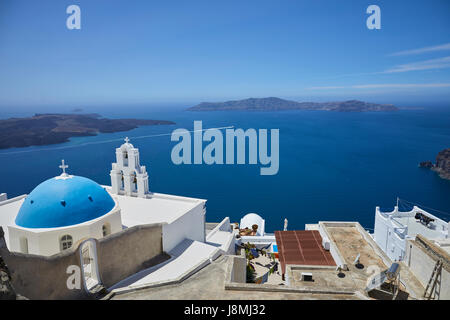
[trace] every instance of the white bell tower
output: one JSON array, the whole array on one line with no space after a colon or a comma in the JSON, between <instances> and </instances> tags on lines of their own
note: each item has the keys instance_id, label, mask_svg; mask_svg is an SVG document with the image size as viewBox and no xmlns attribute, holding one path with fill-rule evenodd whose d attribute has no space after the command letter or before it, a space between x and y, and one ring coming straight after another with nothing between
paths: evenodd
<instances>
[{"instance_id":1,"label":"white bell tower","mask_svg":"<svg viewBox=\"0 0 450 320\"><path fill-rule=\"evenodd\" d=\"M139 154L139 150L129 143L128 137L125 137L125 143L120 146L122 147L116 148L116 162L112 164L112 169L110 173L111 179L112 193L117 194L145 198L149 193L148 174L145 166L140 166Z\"/></svg>"}]
</instances>

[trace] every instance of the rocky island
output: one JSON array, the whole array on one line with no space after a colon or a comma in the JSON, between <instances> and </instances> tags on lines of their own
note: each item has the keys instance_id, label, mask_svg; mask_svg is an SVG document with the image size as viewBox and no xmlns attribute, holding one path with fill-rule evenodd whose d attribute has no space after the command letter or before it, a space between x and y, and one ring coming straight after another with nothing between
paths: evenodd
<instances>
[{"instance_id":1,"label":"rocky island","mask_svg":"<svg viewBox=\"0 0 450 320\"><path fill-rule=\"evenodd\" d=\"M97 114L37 114L32 117L24 118L13 118L0 120L0 149L54 144L67 142L70 137L85 136L92 136L101 133L108 133L132 130L138 126L159 125L165 125L176 124L172 121L160 120L128 119L110 119L104 118Z\"/></svg>"},{"instance_id":2,"label":"rocky island","mask_svg":"<svg viewBox=\"0 0 450 320\"><path fill-rule=\"evenodd\" d=\"M272 97L267 98L251 98L243 100L239 100L223 102L203 102L195 106L188 108L188 111L271 111L294 110L319 110L343 112L391 111L395 111L399 109L391 104L378 104L365 102L356 100L352 100L337 102L325 102L321 103L317 102L299 102Z\"/></svg>"},{"instance_id":3,"label":"rocky island","mask_svg":"<svg viewBox=\"0 0 450 320\"><path fill-rule=\"evenodd\" d=\"M432 170L437 172L441 178L448 179L450 180L450 147L439 152L437 156L436 157L436 163L434 164L430 161L425 161L420 163L419 166L425 168L429 168Z\"/></svg>"}]
</instances>

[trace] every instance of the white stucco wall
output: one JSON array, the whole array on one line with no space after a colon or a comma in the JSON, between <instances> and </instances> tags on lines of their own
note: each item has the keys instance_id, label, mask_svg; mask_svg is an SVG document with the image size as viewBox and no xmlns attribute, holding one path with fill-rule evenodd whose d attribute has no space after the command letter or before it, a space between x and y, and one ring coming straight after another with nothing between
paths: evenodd
<instances>
[{"instance_id":1,"label":"white stucco wall","mask_svg":"<svg viewBox=\"0 0 450 320\"><path fill-rule=\"evenodd\" d=\"M319 222L318 226L318 230L320 235L323 239L328 239L330 246L330 247L329 251L334 260L336 264L336 266L340 266L345 270L349 269L345 260L340 253L335 243L332 239L333 239L328 232L326 228L327 225L337 224L338 227L340 223L341 224L346 224L346 222Z\"/></svg>"},{"instance_id":2,"label":"white stucco wall","mask_svg":"<svg viewBox=\"0 0 450 320\"><path fill-rule=\"evenodd\" d=\"M405 262L414 274L424 287L427 285L432 273L436 263L436 260L434 259L415 244L414 241L408 241L407 244ZM439 298L442 300L450 300L450 273L446 269L442 268L441 279L441 286Z\"/></svg>"},{"instance_id":3,"label":"white stucco wall","mask_svg":"<svg viewBox=\"0 0 450 320\"><path fill-rule=\"evenodd\" d=\"M230 223L229 217L226 217L212 230L206 235L206 243L211 245L220 247L220 248L224 254L235 254L235 236L232 227Z\"/></svg>"},{"instance_id":4,"label":"white stucco wall","mask_svg":"<svg viewBox=\"0 0 450 320\"><path fill-rule=\"evenodd\" d=\"M206 211L204 207L204 202L201 202L188 212L172 222L163 225L163 249L165 252L169 252L185 239L196 240L196 241L205 242L205 217Z\"/></svg>"},{"instance_id":5,"label":"white stucco wall","mask_svg":"<svg viewBox=\"0 0 450 320\"><path fill-rule=\"evenodd\" d=\"M406 240L406 236L405 229L399 227L402 227L396 224L392 221L391 216L380 212L378 206L375 213L375 218L374 239L380 248L387 254L390 259L394 261L398 261L403 260L405 253Z\"/></svg>"},{"instance_id":6,"label":"white stucco wall","mask_svg":"<svg viewBox=\"0 0 450 320\"><path fill-rule=\"evenodd\" d=\"M91 238L95 238L99 239L103 237L103 225L109 222L112 234L122 230L121 214L120 209L117 205L110 213L94 220L77 225L59 228L43 229L36 229L24 228L17 226L8 226L9 250L15 252L21 252L21 238L26 238L28 243L28 254L34 254L48 256L61 252L60 243L61 236L70 235L72 238L72 247L81 240Z\"/></svg>"},{"instance_id":7,"label":"white stucco wall","mask_svg":"<svg viewBox=\"0 0 450 320\"><path fill-rule=\"evenodd\" d=\"M397 206L390 212L381 212L379 207L376 207L375 214L375 218L374 239L380 248L388 255L391 260L400 261L404 260L406 252L406 242L410 239L414 239L418 233L430 239L443 239L448 238L448 223L415 206L411 211L403 212L399 211ZM415 219L416 212L422 213L436 220L430 224L430 228L425 226Z\"/></svg>"},{"instance_id":8,"label":"white stucco wall","mask_svg":"<svg viewBox=\"0 0 450 320\"><path fill-rule=\"evenodd\" d=\"M265 220L257 214L255 213L247 213L240 221L239 228L242 229L246 229L244 228L253 229L251 228L255 223L258 227L256 234L259 236L264 236L265 234Z\"/></svg>"}]
</instances>

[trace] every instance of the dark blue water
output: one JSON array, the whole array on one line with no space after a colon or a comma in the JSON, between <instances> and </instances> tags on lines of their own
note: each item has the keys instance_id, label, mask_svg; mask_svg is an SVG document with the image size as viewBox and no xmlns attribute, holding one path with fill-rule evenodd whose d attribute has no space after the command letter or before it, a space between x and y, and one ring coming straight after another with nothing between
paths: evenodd
<instances>
[{"instance_id":1,"label":"dark blue water","mask_svg":"<svg viewBox=\"0 0 450 320\"><path fill-rule=\"evenodd\" d=\"M146 165L150 175L150 187L152 191L207 199L207 221L218 221L228 215L232 221L238 221L247 212L255 212L266 218L266 231L282 229L285 216L289 221L289 228L303 229L305 223L315 223L322 220L358 221L365 227L373 228L375 206L392 209L397 197L412 201L450 213L450 181L444 180L430 170L418 168L418 162L426 160L434 160L439 151L450 146L450 110L441 109L421 110L404 110L393 113L340 113L316 111L269 112L256 113L252 112L186 112L176 108L160 109L131 108L108 110L99 108L88 112L99 112L109 117L147 118L173 120L178 125L141 127L132 131L71 139L69 143L50 146L3 150L0 153L0 192L7 192L10 197L30 192L37 184L60 173L58 166L63 157L70 166L68 171L72 174L88 177L102 184L109 184L109 172L115 157L115 149L122 143L117 141L100 144L85 144L130 136L132 144L140 149L142 164ZM170 159L171 150L175 143L170 141L170 136L136 139L132 137L170 132L179 127L192 130L194 120L203 120L203 128L233 125L238 128L278 128L280 132L280 168L278 174L273 176L260 176L260 165L174 165ZM440 215L447 221L450 216Z\"/></svg>"}]
</instances>

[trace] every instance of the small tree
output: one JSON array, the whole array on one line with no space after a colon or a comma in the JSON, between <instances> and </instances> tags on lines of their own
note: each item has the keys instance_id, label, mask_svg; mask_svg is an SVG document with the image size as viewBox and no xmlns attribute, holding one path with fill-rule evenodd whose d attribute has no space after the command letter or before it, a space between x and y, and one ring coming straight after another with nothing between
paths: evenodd
<instances>
[{"instance_id":1,"label":"small tree","mask_svg":"<svg viewBox=\"0 0 450 320\"><path fill-rule=\"evenodd\" d=\"M254 244L249 243L245 243L240 246L240 248L245 250L245 254L247 261L246 276L247 274L247 283L255 283L256 274L255 269L255 268L252 262L255 258L254 254L251 252L257 252L262 255L266 256L271 255L269 256L272 260L274 264L275 262L275 255L266 251L262 249L258 249ZM274 272L274 267L273 267L269 270L270 274Z\"/></svg>"},{"instance_id":2,"label":"small tree","mask_svg":"<svg viewBox=\"0 0 450 320\"><path fill-rule=\"evenodd\" d=\"M255 258L253 254L251 249L256 249L256 245L248 243L244 243L241 247L245 250L245 256L247 261L246 274L246 282L249 283L254 283L255 281L256 275L255 268L252 262L251 261Z\"/></svg>"},{"instance_id":3,"label":"small tree","mask_svg":"<svg viewBox=\"0 0 450 320\"><path fill-rule=\"evenodd\" d=\"M255 283L256 275L256 273L253 265L251 264L247 264L246 271L246 282L249 283Z\"/></svg>"}]
</instances>

